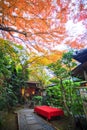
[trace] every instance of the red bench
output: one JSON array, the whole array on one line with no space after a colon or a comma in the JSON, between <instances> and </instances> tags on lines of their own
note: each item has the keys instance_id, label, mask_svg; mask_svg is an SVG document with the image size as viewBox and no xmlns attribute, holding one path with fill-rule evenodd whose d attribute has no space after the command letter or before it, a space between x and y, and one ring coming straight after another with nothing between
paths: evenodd
<instances>
[{"instance_id":1,"label":"red bench","mask_svg":"<svg viewBox=\"0 0 87 130\"><path fill-rule=\"evenodd\" d=\"M50 120L52 117L59 116L63 116L64 114L63 110L59 108L55 108L48 106L38 106L34 107L34 112L36 112L36 113L41 115L45 117Z\"/></svg>"}]
</instances>

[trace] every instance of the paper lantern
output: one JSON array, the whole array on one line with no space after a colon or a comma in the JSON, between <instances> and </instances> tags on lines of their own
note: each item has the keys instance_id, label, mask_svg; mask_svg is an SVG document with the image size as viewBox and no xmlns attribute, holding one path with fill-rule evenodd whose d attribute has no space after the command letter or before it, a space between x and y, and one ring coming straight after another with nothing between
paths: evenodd
<instances>
[{"instance_id":1,"label":"paper lantern","mask_svg":"<svg viewBox=\"0 0 87 130\"><path fill-rule=\"evenodd\" d=\"M24 96L25 90L26 89L22 88L21 91L22 96Z\"/></svg>"}]
</instances>

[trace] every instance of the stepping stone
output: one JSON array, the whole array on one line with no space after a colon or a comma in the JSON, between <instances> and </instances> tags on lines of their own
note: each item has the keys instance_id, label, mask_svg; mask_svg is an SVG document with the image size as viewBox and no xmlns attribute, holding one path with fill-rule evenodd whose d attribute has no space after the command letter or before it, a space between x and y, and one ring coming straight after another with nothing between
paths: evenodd
<instances>
[{"instance_id":1,"label":"stepping stone","mask_svg":"<svg viewBox=\"0 0 87 130\"><path fill-rule=\"evenodd\" d=\"M29 129L32 130L45 130L42 126L38 124L33 124L35 125L29 125Z\"/></svg>"},{"instance_id":2,"label":"stepping stone","mask_svg":"<svg viewBox=\"0 0 87 130\"><path fill-rule=\"evenodd\" d=\"M26 116L26 120L34 120L35 119L34 116Z\"/></svg>"},{"instance_id":3,"label":"stepping stone","mask_svg":"<svg viewBox=\"0 0 87 130\"><path fill-rule=\"evenodd\" d=\"M29 125L30 124L31 125L38 124L38 121L34 120L27 120L27 124Z\"/></svg>"}]
</instances>

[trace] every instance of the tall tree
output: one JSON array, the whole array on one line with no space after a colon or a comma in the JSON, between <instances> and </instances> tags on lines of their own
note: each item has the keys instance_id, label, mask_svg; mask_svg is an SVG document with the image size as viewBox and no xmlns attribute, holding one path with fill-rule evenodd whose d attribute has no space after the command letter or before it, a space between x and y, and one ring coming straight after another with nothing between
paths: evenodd
<instances>
[{"instance_id":1,"label":"tall tree","mask_svg":"<svg viewBox=\"0 0 87 130\"><path fill-rule=\"evenodd\" d=\"M30 80L37 81L40 83L40 87L42 88L46 88L50 83L49 78L50 80L50 77L47 71L47 70L46 66L42 66L37 64L37 65L31 68L30 69Z\"/></svg>"},{"instance_id":2,"label":"tall tree","mask_svg":"<svg viewBox=\"0 0 87 130\"><path fill-rule=\"evenodd\" d=\"M23 48L22 46L18 45L15 44L6 40L0 39L0 102L1 106L0 104L0 109L8 108L8 109L13 106L14 106L15 103L17 103L17 99L18 98L19 101L20 99L18 97L22 96L21 95L20 92L20 88L24 85L26 80L27 80L28 76L29 72L28 74L29 70L27 68L27 58L28 58L26 54L27 54Z\"/></svg>"},{"instance_id":3,"label":"tall tree","mask_svg":"<svg viewBox=\"0 0 87 130\"><path fill-rule=\"evenodd\" d=\"M48 66L50 70L51 69L52 70L55 76L55 80L53 82L57 83L58 85L59 83L58 87L60 88L62 95L63 104L66 109L69 115L70 113L71 115L71 111L70 106L72 103L72 95L73 87L71 74L70 72L73 67L75 67L76 63L75 65L75 62L72 61L72 52L67 52L69 53L64 53L60 61L59 59L57 62L53 63ZM68 94L68 99L67 97ZM65 79L65 83L64 81ZM68 104L69 103L71 104Z\"/></svg>"}]
</instances>

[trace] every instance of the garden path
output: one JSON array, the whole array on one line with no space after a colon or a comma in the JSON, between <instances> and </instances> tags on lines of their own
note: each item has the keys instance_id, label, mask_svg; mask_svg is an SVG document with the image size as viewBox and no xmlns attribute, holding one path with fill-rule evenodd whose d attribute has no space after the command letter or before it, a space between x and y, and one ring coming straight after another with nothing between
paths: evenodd
<instances>
[{"instance_id":1,"label":"garden path","mask_svg":"<svg viewBox=\"0 0 87 130\"><path fill-rule=\"evenodd\" d=\"M56 128L55 128L49 123L37 115L35 114L33 109L29 109L25 108L17 111L16 112L18 116L18 124L19 130L56 130Z\"/></svg>"}]
</instances>

